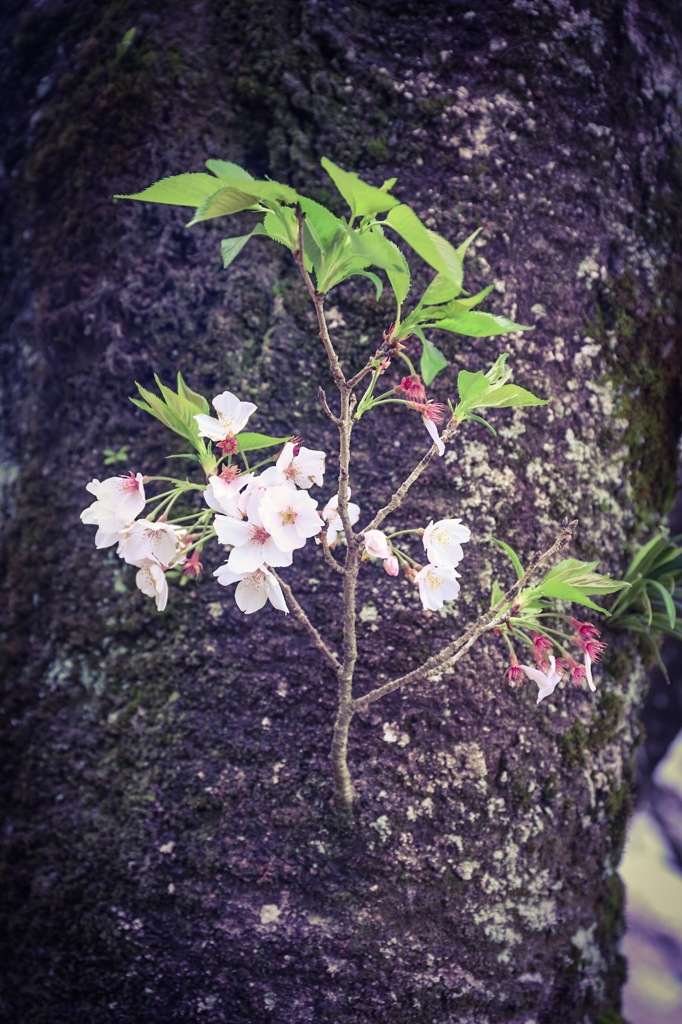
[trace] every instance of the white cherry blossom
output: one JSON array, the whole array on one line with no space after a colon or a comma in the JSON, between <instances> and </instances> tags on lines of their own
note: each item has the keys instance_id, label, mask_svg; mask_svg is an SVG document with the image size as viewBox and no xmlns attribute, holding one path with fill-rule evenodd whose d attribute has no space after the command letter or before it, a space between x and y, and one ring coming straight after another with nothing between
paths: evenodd
<instances>
[{"instance_id":1,"label":"white cherry blossom","mask_svg":"<svg viewBox=\"0 0 682 1024\"><path fill-rule=\"evenodd\" d=\"M387 559L391 554L391 550L390 545L384 533L379 530L369 530L364 534L365 546L365 550L371 557L380 558L383 560Z\"/></svg>"},{"instance_id":2,"label":"white cherry blossom","mask_svg":"<svg viewBox=\"0 0 682 1024\"><path fill-rule=\"evenodd\" d=\"M217 512L240 519L242 515L239 504L242 491L255 479L253 474L235 475L231 480L216 475L209 477L209 481L204 491L204 498L208 506Z\"/></svg>"},{"instance_id":3,"label":"white cherry blossom","mask_svg":"<svg viewBox=\"0 0 682 1024\"><path fill-rule=\"evenodd\" d=\"M326 534L329 545L334 544L337 539L339 533L343 532L343 524L338 509L338 493L333 495L323 508L322 513L323 520L328 524ZM349 519L352 526L356 524L359 518L360 514L360 506L349 501L348 508ZM348 491L349 499L351 495L351 490L349 486Z\"/></svg>"},{"instance_id":4,"label":"white cherry blossom","mask_svg":"<svg viewBox=\"0 0 682 1024\"><path fill-rule=\"evenodd\" d=\"M279 567L290 565L293 559L292 551L282 551L256 514L245 521L235 519L219 514L214 517L214 528L221 544L233 544L233 549L230 553L227 565L232 572L245 574L253 572L264 564Z\"/></svg>"},{"instance_id":5,"label":"white cherry blossom","mask_svg":"<svg viewBox=\"0 0 682 1024\"><path fill-rule=\"evenodd\" d=\"M319 533L323 525L317 510L317 502L305 491L293 490L285 485L270 488L266 490L260 502L258 510L263 525L270 534L277 545L283 551L292 551L304 546L307 539Z\"/></svg>"},{"instance_id":6,"label":"white cherry blossom","mask_svg":"<svg viewBox=\"0 0 682 1024\"><path fill-rule=\"evenodd\" d=\"M326 453L320 450L312 450L302 446L298 448L298 453L294 455L295 449L293 442L287 442L276 462L276 468L289 480L299 487L307 490L314 484L321 486L323 481Z\"/></svg>"},{"instance_id":7,"label":"white cherry blossom","mask_svg":"<svg viewBox=\"0 0 682 1024\"><path fill-rule=\"evenodd\" d=\"M531 666L525 665L520 666L526 676L537 684L539 689L537 704L547 696L552 694L557 684L561 679L561 675L556 669L556 660L554 656L549 656L549 667L547 671L543 672L539 669Z\"/></svg>"},{"instance_id":8,"label":"white cherry blossom","mask_svg":"<svg viewBox=\"0 0 682 1024\"><path fill-rule=\"evenodd\" d=\"M142 474L131 475L108 478L101 482L94 478L85 488L97 499L79 515L84 524L98 526L95 542L97 548L103 548L118 542L121 538L121 530L136 518L145 507L145 494Z\"/></svg>"},{"instance_id":9,"label":"white cherry blossom","mask_svg":"<svg viewBox=\"0 0 682 1024\"><path fill-rule=\"evenodd\" d=\"M289 614L279 582L269 570L266 565L262 565L253 572L247 573L239 573L232 571L226 564L216 569L213 574L221 585L226 586L236 582L235 600L241 611L247 614L255 612L264 606L267 600L278 610Z\"/></svg>"},{"instance_id":10,"label":"white cherry blossom","mask_svg":"<svg viewBox=\"0 0 682 1024\"><path fill-rule=\"evenodd\" d=\"M200 436L205 436L217 443L235 435L243 429L252 413L256 410L257 406L250 402L242 402L232 392L226 391L213 398L212 404L218 415L217 419L204 414L198 414L194 416L198 426Z\"/></svg>"},{"instance_id":11,"label":"white cherry blossom","mask_svg":"<svg viewBox=\"0 0 682 1024\"><path fill-rule=\"evenodd\" d=\"M431 522L424 532L423 537L423 544L430 562L436 565L447 567L455 567L463 557L462 543L469 541L471 536L470 529L462 525L462 519L445 519L435 522Z\"/></svg>"},{"instance_id":12,"label":"white cherry blossom","mask_svg":"<svg viewBox=\"0 0 682 1024\"><path fill-rule=\"evenodd\" d=\"M147 561L142 563L136 575L136 585L146 596L153 597L158 611L163 611L166 607L168 596L168 584L162 567L156 561Z\"/></svg>"},{"instance_id":13,"label":"white cherry blossom","mask_svg":"<svg viewBox=\"0 0 682 1024\"><path fill-rule=\"evenodd\" d=\"M246 488L241 492L237 504L239 512L244 517L253 518L258 516L258 509L262 498L266 491L272 487L281 486L287 486L290 490L295 491L295 483L287 481L284 475L274 465L266 468L263 472L253 477Z\"/></svg>"},{"instance_id":14,"label":"white cherry blossom","mask_svg":"<svg viewBox=\"0 0 682 1024\"><path fill-rule=\"evenodd\" d=\"M187 531L171 524L161 521L157 522L144 519L135 522L125 529L119 544L118 553L128 564L141 566L148 562L155 563L167 569L171 564L178 564L182 559L182 539Z\"/></svg>"},{"instance_id":15,"label":"white cherry blossom","mask_svg":"<svg viewBox=\"0 0 682 1024\"><path fill-rule=\"evenodd\" d=\"M442 607L445 601L456 599L461 589L457 579L461 576L453 567L439 566L429 563L420 570L414 577L414 581L418 583L420 596L424 609L435 611Z\"/></svg>"}]
</instances>

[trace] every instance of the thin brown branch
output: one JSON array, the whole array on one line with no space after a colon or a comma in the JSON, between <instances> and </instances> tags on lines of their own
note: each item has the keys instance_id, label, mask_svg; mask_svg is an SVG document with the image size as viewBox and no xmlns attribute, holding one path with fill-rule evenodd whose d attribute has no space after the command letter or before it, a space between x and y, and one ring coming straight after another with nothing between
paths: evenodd
<instances>
[{"instance_id":1,"label":"thin brown branch","mask_svg":"<svg viewBox=\"0 0 682 1024\"><path fill-rule=\"evenodd\" d=\"M346 380L339 360L332 343L323 310L324 306L324 295L318 292L305 265L304 250L304 231L305 213L297 206L296 213L298 224L298 251L293 254L314 306L319 326L319 334L326 351L334 380L340 389L346 387Z\"/></svg>"},{"instance_id":2,"label":"thin brown branch","mask_svg":"<svg viewBox=\"0 0 682 1024\"><path fill-rule=\"evenodd\" d=\"M317 535L319 536L325 562L336 572L341 575L343 575L345 571L343 567L335 558L331 551L327 536L326 527Z\"/></svg>"},{"instance_id":3,"label":"thin brown branch","mask_svg":"<svg viewBox=\"0 0 682 1024\"><path fill-rule=\"evenodd\" d=\"M318 397L323 408L323 409L331 421L338 425L340 419L331 411L326 394L323 388L319 385L318 390Z\"/></svg>"},{"instance_id":4,"label":"thin brown branch","mask_svg":"<svg viewBox=\"0 0 682 1024\"><path fill-rule=\"evenodd\" d=\"M270 572L275 576L281 588L290 611L297 620L307 631L311 637L315 646L336 674L341 670L341 664L337 656L327 645L317 629L313 624L305 611L296 599L290 586L282 580L280 576L270 567Z\"/></svg>"},{"instance_id":5,"label":"thin brown branch","mask_svg":"<svg viewBox=\"0 0 682 1024\"><path fill-rule=\"evenodd\" d=\"M396 491L388 503L376 513L374 518L357 536L361 537L370 530L377 529L386 517L398 508L411 487L438 453L438 446L434 443L407 478ZM453 417L441 434L441 439L446 446L456 432L460 423Z\"/></svg>"},{"instance_id":6,"label":"thin brown branch","mask_svg":"<svg viewBox=\"0 0 682 1024\"><path fill-rule=\"evenodd\" d=\"M463 634L425 662L422 666L400 677L370 691L352 702L353 711L363 710L383 696L396 690L422 681L430 674L440 668L454 664L464 655L482 634L502 624L509 616L510 612L509 608L528 581L540 567L549 561L568 544L577 525L577 520L562 526L562 532L552 545L547 550L532 557L525 572L508 590L492 609L480 617Z\"/></svg>"}]
</instances>

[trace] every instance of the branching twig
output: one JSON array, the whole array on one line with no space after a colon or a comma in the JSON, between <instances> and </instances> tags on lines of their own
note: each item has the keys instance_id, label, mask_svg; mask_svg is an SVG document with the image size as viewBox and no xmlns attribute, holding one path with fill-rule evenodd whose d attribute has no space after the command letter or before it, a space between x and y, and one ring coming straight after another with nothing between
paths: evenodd
<instances>
[{"instance_id":1,"label":"branching twig","mask_svg":"<svg viewBox=\"0 0 682 1024\"><path fill-rule=\"evenodd\" d=\"M282 580L280 576L271 568L269 570L278 582L286 599L288 607L294 616L310 635L316 648L318 649L335 673L340 671L341 665L337 655L329 648L301 605L297 601L290 586Z\"/></svg>"},{"instance_id":2,"label":"branching twig","mask_svg":"<svg viewBox=\"0 0 682 1024\"><path fill-rule=\"evenodd\" d=\"M318 397L323 408L323 409L331 421L338 425L339 419L331 410L324 389L320 386L318 389Z\"/></svg>"},{"instance_id":3,"label":"branching twig","mask_svg":"<svg viewBox=\"0 0 682 1024\"><path fill-rule=\"evenodd\" d=\"M470 648L482 634L502 624L509 617L509 607L538 568L553 558L570 540L577 525L577 519L563 527L560 535L549 549L533 557L524 573L492 609L483 615L458 638L429 659L420 667L400 677L370 691L352 702L353 712L363 710L372 703L389 693L408 685L422 681L432 672L447 665L455 664Z\"/></svg>"},{"instance_id":4,"label":"branching twig","mask_svg":"<svg viewBox=\"0 0 682 1024\"><path fill-rule=\"evenodd\" d=\"M386 505L378 511L374 518L357 536L362 537L367 531L377 529L386 517L398 508L411 487L421 475L424 470L438 453L438 446L434 443L420 461L412 472L400 486ZM441 434L441 439L446 445L455 434L460 422L453 417Z\"/></svg>"}]
</instances>

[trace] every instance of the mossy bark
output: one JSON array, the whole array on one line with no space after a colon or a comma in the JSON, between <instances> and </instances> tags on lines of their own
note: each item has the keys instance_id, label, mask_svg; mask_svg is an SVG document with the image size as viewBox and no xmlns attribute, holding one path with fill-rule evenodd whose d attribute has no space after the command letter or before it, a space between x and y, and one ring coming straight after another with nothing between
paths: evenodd
<instances>
[{"instance_id":1,"label":"mossy bark","mask_svg":"<svg viewBox=\"0 0 682 1024\"><path fill-rule=\"evenodd\" d=\"M267 611L245 619L211 578L172 593L167 611L158 616L114 556L95 552L78 518L89 479L106 475L101 450L129 445L131 469L162 472L166 437L127 401L135 384L181 372L207 395L229 387L257 403L272 433L302 433L311 447L334 447L334 433L315 396L327 384L313 314L286 252L252 248L224 274L217 255L222 223L185 230L183 211L111 203L110 198L219 155L337 202L317 163L323 154L379 183L397 173L396 191L454 241L485 227L467 267L470 290L500 278L492 307L538 328L508 343L518 382L553 399L548 407L499 415L497 440L472 425L452 458L431 467L396 519L397 528L457 514L475 533L463 570L463 594L450 617L424 615L412 591L362 567L359 685L365 689L417 664L485 605L491 579L505 574L486 539L501 535L527 555L550 539L563 516L582 520L576 555L600 557L602 570L616 572L660 515L675 452L680 310L679 24L663 3L497 1L486 5L363 3L66 2L9 5L2 29L3 205L2 396L5 603L3 796L9 813L1 847L6 983L0 1014L30 1024L119 1021L304 1024L581 1022L618 1019L623 894L616 873L629 807L632 756L645 677L633 646L614 635L597 698L565 687L550 707L504 685L505 653L493 643L416 693L392 695L354 719L349 743L357 794L357 825L351 834L334 827L328 759L335 703L333 675L295 624ZM423 428L394 410L356 429L351 485L366 512L380 505L425 449ZM364 358L388 325L391 309L367 284L334 293L339 351L346 364ZM336 582L310 545L286 577L331 644L340 645ZM453 395L456 370L486 368L500 350L497 341L443 342L454 362L432 390L440 400ZM383 742L383 723L394 726L401 743ZM126 52L118 45L132 26L138 31Z\"/></svg>"}]
</instances>

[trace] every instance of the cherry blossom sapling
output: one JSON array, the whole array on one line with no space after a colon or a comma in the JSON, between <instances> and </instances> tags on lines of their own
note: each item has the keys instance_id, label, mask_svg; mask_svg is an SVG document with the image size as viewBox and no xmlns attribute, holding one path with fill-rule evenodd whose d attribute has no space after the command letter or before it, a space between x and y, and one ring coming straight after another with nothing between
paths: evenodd
<instances>
[{"instance_id":1,"label":"cherry blossom sapling","mask_svg":"<svg viewBox=\"0 0 682 1024\"><path fill-rule=\"evenodd\" d=\"M354 792L346 753L351 720L388 693L413 686L456 664L486 632L502 637L510 653L509 685L517 689L525 678L538 685L537 702L553 695L564 675L593 687L592 668L604 649L595 626L568 617L557 602L573 601L599 611L588 595L612 593L625 585L595 572L596 564L566 558L547 570L573 537L576 522L563 522L553 542L531 557L525 569L507 542L496 541L512 562L517 579L505 587L495 582L489 609L416 668L358 696L357 587L359 572L380 571L385 585L411 587L425 614L444 614L466 584L464 545L472 541L472 530L450 509L448 517L396 531L384 525L433 460L443 455L463 425L472 420L491 426L481 415L511 407L544 405L545 401L513 382L505 353L486 371L459 370L455 394L440 403L428 391L449 360L428 336L434 332L485 338L532 328L478 308L493 286L471 296L463 291L463 260L478 231L457 248L425 226L412 209L392 194L395 178L377 188L325 159L321 163L351 212L342 217L290 187L270 180L256 180L242 168L223 160L207 160L208 173L180 174L160 181L136 194L116 197L196 208L190 225L241 210L256 219L251 233L224 240L220 248L226 268L255 236L269 237L290 250L312 305L327 366L319 391L320 404L338 434L336 491L321 500L313 491L324 486L326 455L294 436L277 437L246 431L258 407L225 389L208 402L178 375L175 392L156 377L160 395L139 386L135 404L180 436L203 471L203 482L136 474L88 484L97 501L82 513L83 522L97 526L96 546L117 544L120 557L138 567L137 587L164 610L169 580L198 578L204 546L215 541L228 550L226 561L212 571L220 586L234 585L237 608L251 615L268 604L302 624L337 683L338 701L331 752L335 805L343 820L351 822ZM428 431L429 447L386 503L357 530L362 508L351 500L352 431L362 416L377 416L386 403L396 404ZM384 285L378 271L386 276L395 300L395 314L375 349L364 352L359 366L346 370L337 353L324 307L327 294L354 274L372 280L379 298ZM340 581L343 606L343 644L339 651L319 631L280 574L313 537L325 564ZM431 269L432 281L405 312L411 278L407 258L390 234ZM146 497L145 486L156 481L169 486L154 498ZM202 492L204 506L185 508L186 499ZM516 649L531 651L536 665L520 662ZM326 395L329 377L339 393L334 403ZM571 644L583 655L582 665L567 650Z\"/></svg>"}]
</instances>

